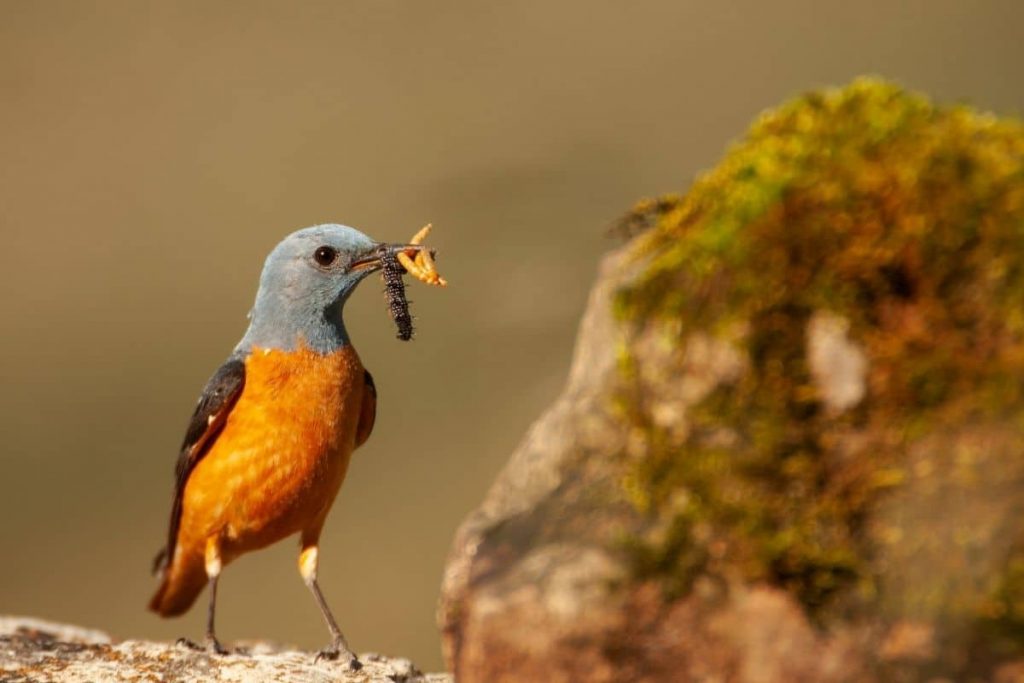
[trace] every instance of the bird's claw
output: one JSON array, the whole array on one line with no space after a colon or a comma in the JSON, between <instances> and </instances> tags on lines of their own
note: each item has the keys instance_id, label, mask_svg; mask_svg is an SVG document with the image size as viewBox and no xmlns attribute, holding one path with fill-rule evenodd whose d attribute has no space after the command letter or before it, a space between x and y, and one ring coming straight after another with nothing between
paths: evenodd
<instances>
[{"instance_id":1,"label":"bird's claw","mask_svg":"<svg viewBox=\"0 0 1024 683\"><path fill-rule=\"evenodd\" d=\"M322 660L331 661L335 661L342 658L348 658L348 666L350 670L355 671L362 669L362 664L356 656L350 651L341 647L337 643L319 651L314 658L314 664Z\"/></svg>"},{"instance_id":2,"label":"bird's claw","mask_svg":"<svg viewBox=\"0 0 1024 683\"><path fill-rule=\"evenodd\" d=\"M209 636L205 639L205 643L201 645L190 639L184 637L178 638L175 642L175 646L181 646L194 651L206 652L210 654L225 655L230 654L229 650L223 647L217 639L213 636Z\"/></svg>"},{"instance_id":3,"label":"bird's claw","mask_svg":"<svg viewBox=\"0 0 1024 683\"><path fill-rule=\"evenodd\" d=\"M179 647L183 647L192 650L198 651L204 649L204 648L191 639L184 637L179 637L175 642L175 646Z\"/></svg>"},{"instance_id":4,"label":"bird's claw","mask_svg":"<svg viewBox=\"0 0 1024 683\"><path fill-rule=\"evenodd\" d=\"M229 654L229 650L222 646L216 638L211 636L206 639L206 649L210 654L227 655Z\"/></svg>"}]
</instances>

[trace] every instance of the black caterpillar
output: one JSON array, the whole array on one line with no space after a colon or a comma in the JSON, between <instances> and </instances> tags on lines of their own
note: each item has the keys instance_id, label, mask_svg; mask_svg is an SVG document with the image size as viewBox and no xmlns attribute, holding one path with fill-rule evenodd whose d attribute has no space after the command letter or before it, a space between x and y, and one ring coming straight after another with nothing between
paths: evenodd
<instances>
[{"instance_id":1,"label":"black caterpillar","mask_svg":"<svg viewBox=\"0 0 1024 683\"><path fill-rule=\"evenodd\" d=\"M384 247L381 257L382 273L390 314L397 327L397 338L404 341L410 340L413 336L414 330L408 302L405 295L405 285L403 278L405 270L397 259L396 253Z\"/></svg>"}]
</instances>

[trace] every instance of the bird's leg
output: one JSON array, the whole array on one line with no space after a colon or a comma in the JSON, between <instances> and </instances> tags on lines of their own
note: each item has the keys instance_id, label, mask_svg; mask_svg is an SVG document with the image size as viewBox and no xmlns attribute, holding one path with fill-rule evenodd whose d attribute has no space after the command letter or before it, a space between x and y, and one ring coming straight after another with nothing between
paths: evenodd
<instances>
[{"instance_id":1,"label":"bird's leg","mask_svg":"<svg viewBox=\"0 0 1024 683\"><path fill-rule=\"evenodd\" d=\"M299 556L298 564L300 573L305 583L310 590L323 616L332 637L332 644L318 652L315 661L322 659L335 660L340 658L347 659L349 667L353 670L360 670L362 666L355 654L350 649L348 644L326 602L317 582L318 560L318 546L316 541L308 541L303 537L303 546Z\"/></svg>"},{"instance_id":2,"label":"bird's leg","mask_svg":"<svg viewBox=\"0 0 1024 683\"><path fill-rule=\"evenodd\" d=\"M227 650L217 640L214 626L217 589L217 584L222 565L219 543L219 538L212 537L207 540L205 551L205 567L209 580L210 594L205 641L207 650L219 654L228 654Z\"/></svg>"},{"instance_id":3,"label":"bird's leg","mask_svg":"<svg viewBox=\"0 0 1024 683\"><path fill-rule=\"evenodd\" d=\"M180 638L177 643L199 651L204 649L208 652L221 655L229 654L216 638L214 626L217 588L217 583L222 567L218 539L212 537L206 542L205 553L205 569L208 577L210 592L205 639L205 646L201 646L186 638Z\"/></svg>"}]
</instances>

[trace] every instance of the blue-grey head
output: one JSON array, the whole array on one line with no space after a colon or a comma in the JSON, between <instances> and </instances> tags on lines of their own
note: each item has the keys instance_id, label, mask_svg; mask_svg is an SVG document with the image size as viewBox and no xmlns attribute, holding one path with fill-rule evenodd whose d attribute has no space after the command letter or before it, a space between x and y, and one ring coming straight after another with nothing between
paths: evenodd
<instances>
[{"instance_id":1,"label":"blue-grey head","mask_svg":"<svg viewBox=\"0 0 1024 683\"><path fill-rule=\"evenodd\" d=\"M254 347L292 350L301 345L306 345L321 353L328 353L350 343L342 318L344 303L362 280L381 267L380 257L386 248L402 249L407 245L385 245L350 227L334 224L325 224L302 229L289 235L275 247L266 260L261 276L255 304L250 314L250 326L236 350L244 353Z\"/></svg>"}]
</instances>

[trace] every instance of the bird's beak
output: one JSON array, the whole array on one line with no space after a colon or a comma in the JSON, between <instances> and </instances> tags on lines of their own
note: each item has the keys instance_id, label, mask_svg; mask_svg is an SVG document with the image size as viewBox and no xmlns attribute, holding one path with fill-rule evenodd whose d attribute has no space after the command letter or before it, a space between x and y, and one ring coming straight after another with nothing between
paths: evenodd
<instances>
[{"instance_id":1,"label":"bird's beak","mask_svg":"<svg viewBox=\"0 0 1024 683\"><path fill-rule=\"evenodd\" d=\"M405 253L411 256L426 247L422 245L404 244L391 244L381 243L374 247L364 255L358 258L351 263L349 267L349 271L362 271L366 270L373 271L380 269L382 266L381 258L387 253L397 254L398 253Z\"/></svg>"},{"instance_id":2,"label":"bird's beak","mask_svg":"<svg viewBox=\"0 0 1024 683\"><path fill-rule=\"evenodd\" d=\"M364 254L352 261L349 267L349 271L375 271L381 267L381 258L387 245L382 244L375 245Z\"/></svg>"}]
</instances>

